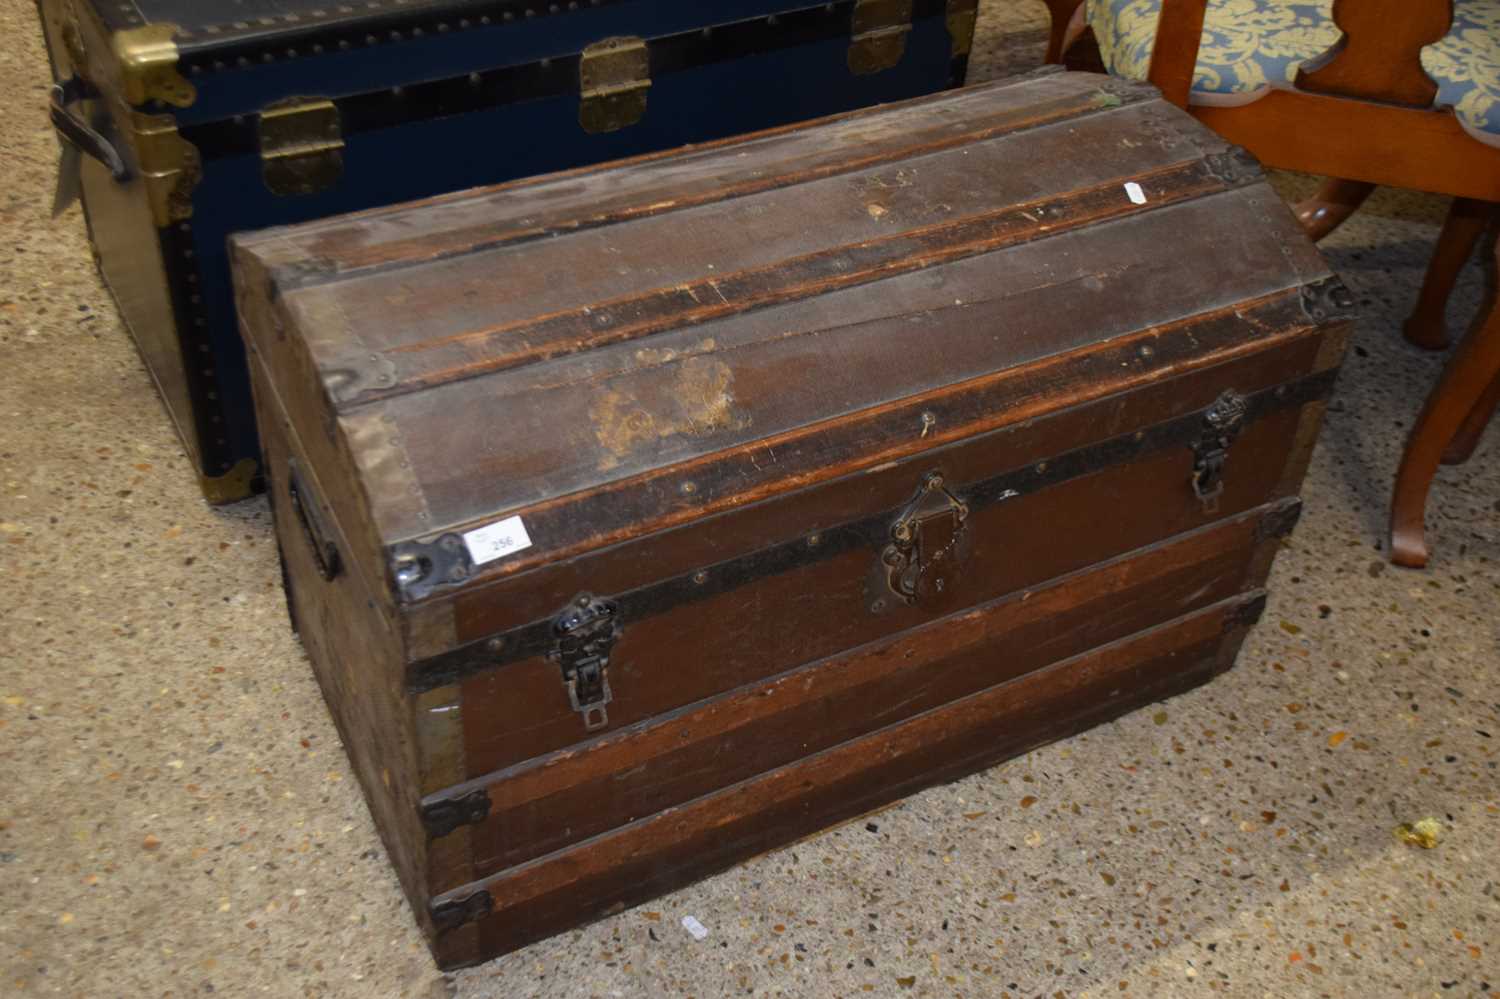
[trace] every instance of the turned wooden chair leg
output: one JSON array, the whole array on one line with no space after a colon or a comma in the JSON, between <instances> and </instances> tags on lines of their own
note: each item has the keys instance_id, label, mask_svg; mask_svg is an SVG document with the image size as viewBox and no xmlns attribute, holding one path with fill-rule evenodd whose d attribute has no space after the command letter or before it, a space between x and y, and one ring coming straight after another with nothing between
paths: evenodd
<instances>
[{"instance_id":1,"label":"turned wooden chair leg","mask_svg":"<svg viewBox=\"0 0 1500 999\"><path fill-rule=\"evenodd\" d=\"M1329 234L1358 209L1377 186L1370 183L1333 178L1327 178L1315 194L1297 204L1294 209L1296 216L1309 237L1316 241Z\"/></svg>"},{"instance_id":2,"label":"turned wooden chair leg","mask_svg":"<svg viewBox=\"0 0 1500 999\"><path fill-rule=\"evenodd\" d=\"M1403 327L1404 337L1412 344L1425 349L1440 350L1449 346L1445 317L1447 301L1459 274L1484 230L1495 207L1492 203L1463 198L1454 198L1428 267L1417 305Z\"/></svg>"},{"instance_id":3,"label":"turned wooden chair leg","mask_svg":"<svg viewBox=\"0 0 1500 999\"><path fill-rule=\"evenodd\" d=\"M1044 62L1051 64L1059 64L1070 40L1070 33L1076 37L1076 32L1070 32L1070 28L1079 9L1083 4L1083 0L1045 0L1050 14L1049 40Z\"/></svg>"},{"instance_id":4,"label":"turned wooden chair leg","mask_svg":"<svg viewBox=\"0 0 1500 999\"><path fill-rule=\"evenodd\" d=\"M1491 421L1500 402L1500 377L1497 377L1488 387L1468 415L1443 453L1441 463L1447 465L1463 464L1472 456L1486 428Z\"/></svg>"},{"instance_id":5,"label":"turned wooden chair leg","mask_svg":"<svg viewBox=\"0 0 1500 999\"><path fill-rule=\"evenodd\" d=\"M1500 375L1500 306L1492 302L1482 322L1461 342L1425 403L1407 443L1396 478L1391 511L1391 561L1404 566L1423 567L1429 558L1424 533L1425 504L1432 479L1443 456L1458 433L1473 419Z\"/></svg>"}]
</instances>

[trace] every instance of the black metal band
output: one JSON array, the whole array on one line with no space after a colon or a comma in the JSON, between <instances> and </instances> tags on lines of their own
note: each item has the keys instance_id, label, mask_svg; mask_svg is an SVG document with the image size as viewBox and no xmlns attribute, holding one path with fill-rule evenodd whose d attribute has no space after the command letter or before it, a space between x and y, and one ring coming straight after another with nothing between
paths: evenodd
<instances>
[{"instance_id":1,"label":"black metal band","mask_svg":"<svg viewBox=\"0 0 1500 999\"><path fill-rule=\"evenodd\" d=\"M611 596L622 621L633 622L733 590L758 580L861 548L877 553L888 543L890 524L900 511L895 509L817 532L816 538L798 537L725 561ZM1197 412L1099 442L971 484L948 484L971 511L1137 459L1143 455L1173 447L1192 447L1204 433L1204 412ZM462 646L408 667L407 686L410 691L425 691L451 683L468 675L549 653L558 639L550 616ZM1275 412L1327 397L1334 383L1337 369L1330 369L1246 396L1246 426ZM941 456L940 449L909 461L920 463Z\"/></svg>"},{"instance_id":2,"label":"black metal band","mask_svg":"<svg viewBox=\"0 0 1500 999\"><path fill-rule=\"evenodd\" d=\"M361 94L333 97L344 136L493 108L513 103L580 93L579 53ZM651 78L666 74L849 35L852 2L814 6L770 16L648 39ZM205 160L259 152L256 116L247 116L181 127L181 135L199 150ZM941 0L922 0L914 12L914 18L943 16L945 8Z\"/></svg>"}]
</instances>

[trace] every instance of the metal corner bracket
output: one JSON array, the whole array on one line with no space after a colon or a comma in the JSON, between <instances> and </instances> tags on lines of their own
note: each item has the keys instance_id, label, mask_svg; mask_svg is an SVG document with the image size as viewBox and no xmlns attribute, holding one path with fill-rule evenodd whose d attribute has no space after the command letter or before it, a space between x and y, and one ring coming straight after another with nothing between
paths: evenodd
<instances>
[{"instance_id":1,"label":"metal corner bracket","mask_svg":"<svg viewBox=\"0 0 1500 999\"><path fill-rule=\"evenodd\" d=\"M1338 276L1330 276L1304 285L1300 290L1300 302L1305 315L1315 323L1331 323L1355 319L1356 302L1354 296Z\"/></svg>"},{"instance_id":2,"label":"metal corner bracket","mask_svg":"<svg viewBox=\"0 0 1500 999\"><path fill-rule=\"evenodd\" d=\"M246 458L239 460L229 471L218 476L200 475L200 488L207 502L212 505L224 505L248 498L253 494L253 481L259 470L258 463L253 459Z\"/></svg>"},{"instance_id":3,"label":"metal corner bracket","mask_svg":"<svg viewBox=\"0 0 1500 999\"><path fill-rule=\"evenodd\" d=\"M190 107L196 98L196 89L178 70L179 50L174 38L179 29L176 25L163 22L114 32L110 41L123 99L129 104L139 106L155 101L181 108Z\"/></svg>"},{"instance_id":4,"label":"metal corner bracket","mask_svg":"<svg viewBox=\"0 0 1500 999\"><path fill-rule=\"evenodd\" d=\"M1227 635L1253 627L1262 618L1267 602L1265 591L1255 591L1253 595L1229 610L1222 622L1221 633Z\"/></svg>"}]
</instances>

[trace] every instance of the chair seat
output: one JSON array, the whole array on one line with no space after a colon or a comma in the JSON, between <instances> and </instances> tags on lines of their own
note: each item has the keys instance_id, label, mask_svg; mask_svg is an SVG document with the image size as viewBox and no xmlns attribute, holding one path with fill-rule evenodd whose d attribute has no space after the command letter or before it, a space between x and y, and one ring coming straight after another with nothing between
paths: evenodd
<instances>
[{"instance_id":1,"label":"chair seat","mask_svg":"<svg viewBox=\"0 0 1500 999\"><path fill-rule=\"evenodd\" d=\"M1341 31L1331 18L1332 0L1208 0L1204 32L1193 82L1193 103L1226 104L1249 102L1271 87L1291 88L1301 65L1322 55L1340 39ZM1454 0L1454 26L1447 37L1422 51L1423 68L1439 87L1436 105L1451 106L1468 131L1489 144L1500 144L1500 0ZM1113 74L1136 79L1146 78L1162 0L1087 0L1087 18L1097 38L1105 66Z\"/></svg>"}]
</instances>

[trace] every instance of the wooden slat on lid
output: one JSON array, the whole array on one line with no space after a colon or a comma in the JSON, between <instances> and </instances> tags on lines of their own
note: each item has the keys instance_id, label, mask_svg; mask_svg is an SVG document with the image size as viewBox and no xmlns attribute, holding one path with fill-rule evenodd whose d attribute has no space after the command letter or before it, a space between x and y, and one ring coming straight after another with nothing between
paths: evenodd
<instances>
[{"instance_id":1,"label":"wooden slat on lid","mask_svg":"<svg viewBox=\"0 0 1500 999\"><path fill-rule=\"evenodd\" d=\"M939 420L923 434L914 416L901 438L831 433L839 421L878 422L880 407L1158 327L1180 319L1296 287L1294 274L1266 281L1283 262L1281 245L1255 222L1274 194L1257 199L1227 194L818 297L411 393L380 403L386 421L400 429L412 473L424 492L431 525L382 516L382 490L372 490L372 501L386 538L407 537L506 513L547 507L546 521L569 528L568 538L543 531L525 561L555 557L579 542L608 543L664 526L641 510L690 506L700 514L772 490L790 489L896 457L888 449L930 447L970 429ZM1112 391L1142 376L1167 377L1175 352L1164 349L1149 360L1129 354L1130 366L1095 370L1087 393ZM1191 270L1136 256L1139 246L1173 243L1198 266ZM1061 403L1059 397L995 399L1000 409L1036 416ZM600 489L618 497L583 520L568 512ZM690 464L691 496L680 496L686 483L657 483L653 472ZM1220 332L1225 350L1263 332L1244 321ZM755 454L733 457L730 452L754 445ZM734 470L714 470L721 454Z\"/></svg>"},{"instance_id":2,"label":"wooden slat on lid","mask_svg":"<svg viewBox=\"0 0 1500 999\"><path fill-rule=\"evenodd\" d=\"M1180 324L1214 324L1224 358L1270 335L1299 336L1314 324L1282 306L1327 271L1252 163L1159 99L1101 89L1096 76L1053 74L885 108L700 149L452 196L240 240L243 274L275 286L277 321L251 322L251 337L270 338L267 363L313 370L322 381L288 377L289 406L340 430L370 520L385 544L425 544L520 513L534 529L529 551L464 573L466 585L651 533L898 458L998 425L996 413L1027 419L1175 373L1172 349L1153 360L1150 339ZM990 380L992 411L945 424L944 398ZM1091 379L1052 392L1043 361L1074 353L1094 359L1070 370ZM1278 319L1215 312L1246 302ZM1130 344L1130 360L1099 368L1116 344ZM913 404L930 423L890 423ZM1203 349L1190 363L1214 363Z\"/></svg>"},{"instance_id":3,"label":"wooden slat on lid","mask_svg":"<svg viewBox=\"0 0 1500 999\"><path fill-rule=\"evenodd\" d=\"M406 266L498 246L704 204L896 162L911 156L1029 129L1118 106L1153 102L1156 93L1148 87L1086 74L1045 74L1000 81L964 91L915 99L900 106L912 110L900 131L887 127L889 108L869 108L813 123L800 123L734 138L369 210L240 237L273 269L286 268L277 278L286 288L376 269Z\"/></svg>"}]
</instances>

